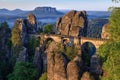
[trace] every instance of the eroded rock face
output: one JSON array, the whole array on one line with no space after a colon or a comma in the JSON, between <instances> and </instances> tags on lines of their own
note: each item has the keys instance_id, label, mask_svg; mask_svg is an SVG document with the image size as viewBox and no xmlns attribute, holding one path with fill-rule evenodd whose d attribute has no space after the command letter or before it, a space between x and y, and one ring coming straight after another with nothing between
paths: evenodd
<instances>
[{"instance_id":1,"label":"eroded rock face","mask_svg":"<svg viewBox=\"0 0 120 80\"><path fill-rule=\"evenodd\" d=\"M57 47L57 43L53 42L49 45L49 46L47 50L47 74L48 80L67 80L66 69L65 71L67 63L66 61L66 57L65 59L64 55L61 55L63 54L58 52L59 50L58 45Z\"/></svg>"},{"instance_id":2,"label":"eroded rock face","mask_svg":"<svg viewBox=\"0 0 120 80\"><path fill-rule=\"evenodd\" d=\"M100 57L96 54L94 55L93 55L90 61L90 71L91 73L99 75L102 74L102 70L101 61Z\"/></svg>"},{"instance_id":3,"label":"eroded rock face","mask_svg":"<svg viewBox=\"0 0 120 80\"><path fill-rule=\"evenodd\" d=\"M26 62L27 60L27 55L28 57L27 50L25 47L22 47L21 51L19 53L17 60L17 62Z\"/></svg>"},{"instance_id":4,"label":"eroded rock face","mask_svg":"<svg viewBox=\"0 0 120 80\"><path fill-rule=\"evenodd\" d=\"M36 33L37 31L37 26L36 17L32 14L28 14L27 19L27 21L28 33L32 34L30 33Z\"/></svg>"},{"instance_id":5,"label":"eroded rock face","mask_svg":"<svg viewBox=\"0 0 120 80\"><path fill-rule=\"evenodd\" d=\"M42 71L43 68L42 67L43 62L42 61L42 57L41 52L39 47L37 47L35 51L34 59L33 60L34 65L35 64L38 74L38 79L40 75L41 77Z\"/></svg>"},{"instance_id":6,"label":"eroded rock face","mask_svg":"<svg viewBox=\"0 0 120 80\"><path fill-rule=\"evenodd\" d=\"M67 76L68 80L79 80L79 67L75 61L70 61L67 66Z\"/></svg>"},{"instance_id":7,"label":"eroded rock face","mask_svg":"<svg viewBox=\"0 0 120 80\"><path fill-rule=\"evenodd\" d=\"M17 24L14 26L17 26L21 32L21 37L23 45L24 47L26 43L27 45L28 38L28 34L32 34L37 33L37 25L36 18L33 14L29 14L27 18L28 19L22 19L20 18L16 19L15 23Z\"/></svg>"},{"instance_id":8,"label":"eroded rock face","mask_svg":"<svg viewBox=\"0 0 120 80\"><path fill-rule=\"evenodd\" d=\"M56 24L57 30L58 28L58 33L62 35L77 36L86 36L87 30L87 15L86 11L73 11L75 10L71 11L63 16L62 18L59 18Z\"/></svg>"},{"instance_id":9,"label":"eroded rock face","mask_svg":"<svg viewBox=\"0 0 120 80\"><path fill-rule=\"evenodd\" d=\"M94 80L93 76L92 78L89 72L84 72L81 78L81 80Z\"/></svg>"},{"instance_id":10,"label":"eroded rock face","mask_svg":"<svg viewBox=\"0 0 120 80\"><path fill-rule=\"evenodd\" d=\"M20 18L21 19L17 19L15 22L18 24L16 26L20 29L21 33L21 37L23 45L27 43L27 38L26 40L27 36L27 28L25 24L25 20Z\"/></svg>"},{"instance_id":11,"label":"eroded rock face","mask_svg":"<svg viewBox=\"0 0 120 80\"><path fill-rule=\"evenodd\" d=\"M32 14L28 14L27 18L29 23L33 25L34 24L36 24L36 17Z\"/></svg>"},{"instance_id":12,"label":"eroded rock face","mask_svg":"<svg viewBox=\"0 0 120 80\"><path fill-rule=\"evenodd\" d=\"M105 39L109 39L110 37L110 35L107 31L108 27L109 29L110 24L108 23L104 25L102 29L101 38Z\"/></svg>"}]
</instances>

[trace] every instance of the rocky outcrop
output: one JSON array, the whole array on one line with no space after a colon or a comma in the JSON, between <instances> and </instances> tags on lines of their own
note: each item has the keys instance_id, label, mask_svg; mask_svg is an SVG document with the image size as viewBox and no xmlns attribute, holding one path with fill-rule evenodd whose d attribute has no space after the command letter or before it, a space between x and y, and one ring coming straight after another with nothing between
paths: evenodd
<instances>
[{"instance_id":1,"label":"rocky outcrop","mask_svg":"<svg viewBox=\"0 0 120 80\"><path fill-rule=\"evenodd\" d=\"M65 70L67 65L67 61L63 54L59 52L59 47L58 49L57 43L53 42L49 45L49 46L47 50L47 74L48 80L67 80L66 70Z\"/></svg>"},{"instance_id":2,"label":"rocky outcrop","mask_svg":"<svg viewBox=\"0 0 120 80\"><path fill-rule=\"evenodd\" d=\"M36 17L32 14L28 14L27 19L27 23L28 33L32 34L37 32L37 26Z\"/></svg>"},{"instance_id":3,"label":"rocky outcrop","mask_svg":"<svg viewBox=\"0 0 120 80\"><path fill-rule=\"evenodd\" d=\"M101 38L105 39L109 39L110 37L110 35L107 31L110 25L109 23L108 23L104 25L102 29Z\"/></svg>"},{"instance_id":4,"label":"rocky outcrop","mask_svg":"<svg viewBox=\"0 0 120 80\"><path fill-rule=\"evenodd\" d=\"M72 61L70 61L67 66L67 79L70 80L79 80L79 67L76 62Z\"/></svg>"},{"instance_id":5,"label":"rocky outcrop","mask_svg":"<svg viewBox=\"0 0 120 80\"><path fill-rule=\"evenodd\" d=\"M22 47L21 51L19 52L18 57L16 60L18 61L16 62L23 62L27 61L27 55L28 57L27 50L25 47Z\"/></svg>"},{"instance_id":6,"label":"rocky outcrop","mask_svg":"<svg viewBox=\"0 0 120 80\"><path fill-rule=\"evenodd\" d=\"M34 65L35 64L38 74L37 78L38 76L38 79L40 75L41 77L42 71L43 68L42 67L43 62L42 61L42 56L41 51L39 47L37 47L35 51L34 59L33 60Z\"/></svg>"},{"instance_id":7,"label":"rocky outcrop","mask_svg":"<svg viewBox=\"0 0 120 80\"><path fill-rule=\"evenodd\" d=\"M81 80L94 80L93 76L92 78L89 72L84 72L81 78Z\"/></svg>"},{"instance_id":8,"label":"rocky outcrop","mask_svg":"<svg viewBox=\"0 0 120 80\"><path fill-rule=\"evenodd\" d=\"M86 11L73 11L75 10L71 11L63 16L62 18L59 18L56 24L57 30L58 28L58 33L62 35L77 36L86 36L87 32L87 15Z\"/></svg>"},{"instance_id":9,"label":"rocky outcrop","mask_svg":"<svg viewBox=\"0 0 120 80\"><path fill-rule=\"evenodd\" d=\"M32 34L37 33L37 25L36 18L33 14L29 14L27 19L21 19L23 18L16 19L15 24L14 26L19 28L21 35L20 33L21 37L23 46L25 46L26 43L27 45L28 38L28 34Z\"/></svg>"},{"instance_id":10,"label":"rocky outcrop","mask_svg":"<svg viewBox=\"0 0 120 80\"><path fill-rule=\"evenodd\" d=\"M25 20L20 18L21 19L18 19L15 21L16 25L14 26L18 27L21 32L21 37L23 45L27 43L27 38L26 40L27 36L27 28L25 24Z\"/></svg>"},{"instance_id":11,"label":"rocky outcrop","mask_svg":"<svg viewBox=\"0 0 120 80\"><path fill-rule=\"evenodd\" d=\"M99 75L102 74L102 73L101 60L99 56L96 54L92 56L90 62L90 71L91 73Z\"/></svg>"}]
</instances>

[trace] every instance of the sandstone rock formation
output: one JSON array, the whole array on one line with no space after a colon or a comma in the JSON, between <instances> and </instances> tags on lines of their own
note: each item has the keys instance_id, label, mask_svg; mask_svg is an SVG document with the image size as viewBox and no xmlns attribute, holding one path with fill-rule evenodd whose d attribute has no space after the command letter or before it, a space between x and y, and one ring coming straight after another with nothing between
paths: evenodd
<instances>
[{"instance_id":1,"label":"sandstone rock formation","mask_svg":"<svg viewBox=\"0 0 120 80\"><path fill-rule=\"evenodd\" d=\"M94 80L93 76L92 78L89 72L84 72L81 78L81 80Z\"/></svg>"},{"instance_id":2,"label":"sandstone rock formation","mask_svg":"<svg viewBox=\"0 0 120 80\"><path fill-rule=\"evenodd\" d=\"M14 22L16 22L16 26L18 27L21 32L21 37L23 45L26 43L27 43L27 38L26 40L27 32L27 28L24 21L26 20L19 18L21 19L18 19Z\"/></svg>"},{"instance_id":3,"label":"sandstone rock formation","mask_svg":"<svg viewBox=\"0 0 120 80\"><path fill-rule=\"evenodd\" d=\"M72 10L74 11L71 11L63 16L62 18L59 18L56 24L56 26L58 30L59 34L63 35L76 36L86 36L87 32L87 15L86 11L78 11L80 12L76 11Z\"/></svg>"},{"instance_id":4,"label":"sandstone rock formation","mask_svg":"<svg viewBox=\"0 0 120 80\"><path fill-rule=\"evenodd\" d=\"M30 33L36 33L37 29L37 25L36 18L33 14L28 14L27 19L27 21L28 33L32 34Z\"/></svg>"},{"instance_id":5,"label":"sandstone rock formation","mask_svg":"<svg viewBox=\"0 0 120 80\"><path fill-rule=\"evenodd\" d=\"M18 57L16 60L18 61L16 62L23 62L27 61L27 55L28 57L27 50L25 47L22 47L22 50L19 52Z\"/></svg>"},{"instance_id":6,"label":"sandstone rock formation","mask_svg":"<svg viewBox=\"0 0 120 80\"><path fill-rule=\"evenodd\" d=\"M110 35L107 31L110 25L109 23L108 23L104 25L102 29L101 38L105 39L109 39L110 37Z\"/></svg>"},{"instance_id":7,"label":"sandstone rock formation","mask_svg":"<svg viewBox=\"0 0 120 80\"><path fill-rule=\"evenodd\" d=\"M33 60L34 65L35 64L38 74L37 78L38 76L38 79L40 75L41 77L42 71L43 67L42 69L42 62L43 64L42 59L41 52L39 47L37 47L35 51L34 59Z\"/></svg>"},{"instance_id":8,"label":"sandstone rock formation","mask_svg":"<svg viewBox=\"0 0 120 80\"><path fill-rule=\"evenodd\" d=\"M67 62L65 61L67 61L65 57L63 57L65 56L61 54L63 53L59 53L59 50L57 44L58 43L52 42L49 46L47 50L47 74L48 80L67 80L66 69L65 71L67 64Z\"/></svg>"},{"instance_id":9,"label":"sandstone rock formation","mask_svg":"<svg viewBox=\"0 0 120 80\"><path fill-rule=\"evenodd\" d=\"M76 62L72 61L70 61L67 66L67 76L68 80L79 80L79 76L80 78L79 73L79 67Z\"/></svg>"},{"instance_id":10,"label":"sandstone rock formation","mask_svg":"<svg viewBox=\"0 0 120 80\"><path fill-rule=\"evenodd\" d=\"M33 34L37 32L37 25L36 18L33 14L29 14L27 19L20 19L22 18L16 19L15 23L17 24L14 26L18 27L21 32L21 37L23 45L24 47L28 40L28 34Z\"/></svg>"},{"instance_id":11,"label":"sandstone rock formation","mask_svg":"<svg viewBox=\"0 0 120 80\"><path fill-rule=\"evenodd\" d=\"M92 56L90 62L90 72L94 74L101 75L102 74L101 61L100 57L96 54Z\"/></svg>"}]
</instances>

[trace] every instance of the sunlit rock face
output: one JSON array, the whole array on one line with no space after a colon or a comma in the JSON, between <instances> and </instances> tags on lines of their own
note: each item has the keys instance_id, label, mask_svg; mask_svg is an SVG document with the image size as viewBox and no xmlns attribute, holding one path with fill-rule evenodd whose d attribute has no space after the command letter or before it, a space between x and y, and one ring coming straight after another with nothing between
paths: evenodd
<instances>
[{"instance_id":1,"label":"sunlit rock face","mask_svg":"<svg viewBox=\"0 0 120 80\"><path fill-rule=\"evenodd\" d=\"M47 75L48 79L46 80L67 80L66 70L67 64L67 58L65 58L65 57L62 53L58 52L59 50L58 45L57 47L57 43L53 42L51 42L46 52L47 52Z\"/></svg>"},{"instance_id":2,"label":"sunlit rock face","mask_svg":"<svg viewBox=\"0 0 120 80\"><path fill-rule=\"evenodd\" d=\"M84 72L81 78L81 80L94 80L94 79L90 74L89 72Z\"/></svg>"},{"instance_id":3,"label":"sunlit rock face","mask_svg":"<svg viewBox=\"0 0 120 80\"><path fill-rule=\"evenodd\" d=\"M75 61L70 61L67 66L67 74L68 80L79 80L79 67Z\"/></svg>"},{"instance_id":4,"label":"sunlit rock face","mask_svg":"<svg viewBox=\"0 0 120 80\"><path fill-rule=\"evenodd\" d=\"M58 20L56 24L57 30L58 28L58 33L62 35L77 36L86 36L87 30L87 15L86 11L78 11L72 10L74 11L71 11L63 16L62 18L58 18Z\"/></svg>"},{"instance_id":5,"label":"sunlit rock face","mask_svg":"<svg viewBox=\"0 0 120 80\"><path fill-rule=\"evenodd\" d=\"M28 14L27 18L29 23L32 25L36 24L36 17L32 14Z\"/></svg>"},{"instance_id":6,"label":"sunlit rock face","mask_svg":"<svg viewBox=\"0 0 120 80\"><path fill-rule=\"evenodd\" d=\"M31 14L28 14L26 24L28 28L28 33L32 34L30 33L36 33L37 29L37 23L35 15Z\"/></svg>"},{"instance_id":7,"label":"sunlit rock face","mask_svg":"<svg viewBox=\"0 0 120 80\"><path fill-rule=\"evenodd\" d=\"M21 31L25 30L25 28L26 28L24 23L24 19L20 18L16 20L17 26L20 30Z\"/></svg>"},{"instance_id":8,"label":"sunlit rock face","mask_svg":"<svg viewBox=\"0 0 120 80\"><path fill-rule=\"evenodd\" d=\"M27 34L27 26L25 24L25 20L20 18L18 18L18 20L17 18L15 22L16 24L14 26L18 27L21 33L21 37L23 45L27 43L27 36L26 38Z\"/></svg>"},{"instance_id":9,"label":"sunlit rock face","mask_svg":"<svg viewBox=\"0 0 120 80\"><path fill-rule=\"evenodd\" d=\"M110 35L107 30L108 30L108 29L110 25L109 23L108 23L104 25L102 29L101 38L105 39L109 39L110 37Z\"/></svg>"}]
</instances>

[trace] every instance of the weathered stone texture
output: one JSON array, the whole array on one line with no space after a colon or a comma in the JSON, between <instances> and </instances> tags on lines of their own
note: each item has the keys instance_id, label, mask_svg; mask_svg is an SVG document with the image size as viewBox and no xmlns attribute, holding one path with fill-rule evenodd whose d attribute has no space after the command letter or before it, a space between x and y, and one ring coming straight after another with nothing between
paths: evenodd
<instances>
[{"instance_id":1,"label":"weathered stone texture","mask_svg":"<svg viewBox=\"0 0 120 80\"><path fill-rule=\"evenodd\" d=\"M58 33L62 35L77 36L86 36L87 30L87 16L86 11L73 11L75 10L71 11L63 16L62 18L59 18L56 24L57 30L58 28Z\"/></svg>"},{"instance_id":2,"label":"weathered stone texture","mask_svg":"<svg viewBox=\"0 0 120 80\"><path fill-rule=\"evenodd\" d=\"M39 77L42 73L42 68L43 70L42 63L43 65L41 52L39 47L37 47L35 51L34 59L33 60L34 65L35 64L38 74L38 79Z\"/></svg>"},{"instance_id":3,"label":"weathered stone texture","mask_svg":"<svg viewBox=\"0 0 120 80\"><path fill-rule=\"evenodd\" d=\"M67 68L67 76L68 80L79 80L79 67L76 62L72 61L68 63Z\"/></svg>"},{"instance_id":4,"label":"weathered stone texture","mask_svg":"<svg viewBox=\"0 0 120 80\"><path fill-rule=\"evenodd\" d=\"M66 74L66 70L64 69L66 69L66 65L67 63L64 56L62 55L63 54L58 52L58 48L57 43L53 42L52 42L49 46L47 50L47 74L48 80L67 80Z\"/></svg>"},{"instance_id":5,"label":"weathered stone texture","mask_svg":"<svg viewBox=\"0 0 120 80\"><path fill-rule=\"evenodd\" d=\"M27 50L25 47L22 47L22 50L19 52L18 57L16 60L18 61L16 62L26 62L27 60L27 55L28 57Z\"/></svg>"},{"instance_id":6,"label":"weathered stone texture","mask_svg":"<svg viewBox=\"0 0 120 80\"><path fill-rule=\"evenodd\" d=\"M110 37L110 35L107 31L110 25L109 23L108 23L104 25L102 29L101 38L105 39L109 39Z\"/></svg>"}]
</instances>

